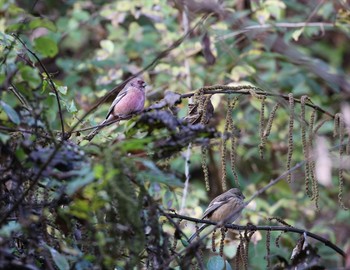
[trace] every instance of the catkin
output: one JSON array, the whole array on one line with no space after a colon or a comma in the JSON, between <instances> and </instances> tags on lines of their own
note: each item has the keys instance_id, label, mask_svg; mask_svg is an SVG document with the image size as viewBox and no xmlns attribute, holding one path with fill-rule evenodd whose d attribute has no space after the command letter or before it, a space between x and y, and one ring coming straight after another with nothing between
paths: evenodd
<instances>
[{"instance_id":1,"label":"catkin","mask_svg":"<svg viewBox=\"0 0 350 270\"><path fill-rule=\"evenodd\" d=\"M263 135L265 143L267 138L270 134L270 133L272 126L274 118L275 118L276 112L280 105L278 104L280 103L276 103L271 112L268 119L266 126L266 128Z\"/></svg>"},{"instance_id":2,"label":"catkin","mask_svg":"<svg viewBox=\"0 0 350 270\"><path fill-rule=\"evenodd\" d=\"M306 193L310 198L312 195L309 189L310 177L309 179L310 171L309 166L310 164L308 160L309 160L309 147L307 143L306 134L306 128L305 109L305 105L309 98L305 95L304 94L301 98L300 102L301 106L301 112L300 116L301 120L301 131L302 145L302 149L305 161L305 185Z\"/></svg>"},{"instance_id":3,"label":"catkin","mask_svg":"<svg viewBox=\"0 0 350 270\"><path fill-rule=\"evenodd\" d=\"M234 126L232 117L230 117L229 126L230 135L231 141L231 150L230 154L231 168L235 182L236 185L239 186L238 173L237 175L236 168L236 160L237 154L236 156L237 146L237 141L235 137L236 130ZM231 112L232 112L238 100L238 97L237 97L233 100L230 110L231 108Z\"/></svg>"},{"instance_id":4,"label":"catkin","mask_svg":"<svg viewBox=\"0 0 350 270\"><path fill-rule=\"evenodd\" d=\"M227 189L227 185L226 180L227 180L226 163L226 149L227 133L230 125L230 121L232 121L232 115L231 117L232 107L231 101L232 100L228 99L228 106L226 114L225 122L224 131L222 135L221 144L221 162L222 176L221 181L222 185L222 189L225 191Z\"/></svg>"},{"instance_id":5,"label":"catkin","mask_svg":"<svg viewBox=\"0 0 350 270\"><path fill-rule=\"evenodd\" d=\"M294 100L293 95L291 92L289 95L288 93L289 101L289 110L290 116L289 114L290 119L289 123L288 142L287 164L287 169L288 173L287 178L288 183L292 182L291 181L291 173L290 171L294 145L293 141L293 137L294 119Z\"/></svg>"},{"instance_id":6,"label":"catkin","mask_svg":"<svg viewBox=\"0 0 350 270\"><path fill-rule=\"evenodd\" d=\"M270 246L271 232L272 231L268 230L266 232L266 260L267 264L266 269L269 269L270 267Z\"/></svg>"},{"instance_id":7,"label":"catkin","mask_svg":"<svg viewBox=\"0 0 350 270\"><path fill-rule=\"evenodd\" d=\"M338 132L337 132L339 136L339 168L338 172L339 180L339 185L338 200L341 208L345 209L343 210L348 210L348 209L345 205L343 199L344 179L343 159L344 151L344 147L343 145L344 141L345 127L344 118L342 114L341 113L337 113L335 117L335 120L338 125Z\"/></svg>"},{"instance_id":8,"label":"catkin","mask_svg":"<svg viewBox=\"0 0 350 270\"><path fill-rule=\"evenodd\" d=\"M259 150L260 158L263 159L264 159L264 149L265 145L264 140L264 136L265 120L264 116L265 112L265 107L266 95L262 95L260 98L261 100L260 116L259 123L259 129L260 141Z\"/></svg>"},{"instance_id":9,"label":"catkin","mask_svg":"<svg viewBox=\"0 0 350 270\"><path fill-rule=\"evenodd\" d=\"M208 146L206 145L202 145L201 148L201 161L203 173L204 175L204 179L207 192L208 191L210 190L209 177L209 172L207 162Z\"/></svg>"},{"instance_id":10,"label":"catkin","mask_svg":"<svg viewBox=\"0 0 350 270\"><path fill-rule=\"evenodd\" d=\"M309 130L308 143L309 149L313 149L314 131L315 121L316 123L317 110L314 108L311 114L310 119L309 126ZM315 193L314 186L318 184L317 183L315 176L315 165L314 158L310 159L309 158L306 162L308 163L309 171L310 178L312 187L313 187L311 192L311 198L313 199Z\"/></svg>"},{"instance_id":11,"label":"catkin","mask_svg":"<svg viewBox=\"0 0 350 270\"><path fill-rule=\"evenodd\" d=\"M221 227L221 236L220 245L220 249L219 253L222 258L223 256L223 252L225 240L227 229L225 227Z\"/></svg>"}]
</instances>

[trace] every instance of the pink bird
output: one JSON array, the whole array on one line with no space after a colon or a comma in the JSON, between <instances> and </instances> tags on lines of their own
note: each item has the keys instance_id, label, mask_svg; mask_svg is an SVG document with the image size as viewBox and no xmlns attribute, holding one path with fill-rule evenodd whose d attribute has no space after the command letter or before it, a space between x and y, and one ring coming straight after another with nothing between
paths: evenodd
<instances>
[{"instance_id":1,"label":"pink bird","mask_svg":"<svg viewBox=\"0 0 350 270\"><path fill-rule=\"evenodd\" d=\"M141 112L144 108L145 100L145 89L146 83L140 78L136 77L128 82L122 90L120 91L110 107L105 120L95 129L89 134L86 137L87 140L91 140L104 125L119 119L124 119L129 116L133 114Z\"/></svg>"}]
</instances>

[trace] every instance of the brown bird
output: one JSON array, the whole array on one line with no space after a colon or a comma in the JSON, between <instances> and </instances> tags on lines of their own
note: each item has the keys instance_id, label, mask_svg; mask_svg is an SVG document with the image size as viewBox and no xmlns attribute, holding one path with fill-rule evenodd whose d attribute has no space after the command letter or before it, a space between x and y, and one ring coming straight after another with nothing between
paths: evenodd
<instances>
[{"instance_id":1,"label":"brown bird","mask_svg":"<svg viewBox=\"0 0 350 270\"><path fill-rule=\"evenodd\" d=\"M110 107L105 120L95 129L89 134L86 137L87 140L91 140L104 125L119 119L126 119L124 118L130 116L133 114L141 112L144 108L145 100L145 89L146 83L140 78L136 77L128 82L122 90L120 91Z\"/></svg>"},{"instance_id":2,"label":"brown bird","mask_svg":"<svg viewBox=\"0 0 350 270\"><path fill-rule=\"evenodd\" d=\"M245 196L242 193L238 188L233 188L229 190L218 196L212 200L202 216L202 219L207 218L212 221L219 222L223 221L226 223L233 223L240 215L243 209ZM206 228L210 224L203 224L189 239L190 243L202 230Z\"/></svg>"}]
</instances>

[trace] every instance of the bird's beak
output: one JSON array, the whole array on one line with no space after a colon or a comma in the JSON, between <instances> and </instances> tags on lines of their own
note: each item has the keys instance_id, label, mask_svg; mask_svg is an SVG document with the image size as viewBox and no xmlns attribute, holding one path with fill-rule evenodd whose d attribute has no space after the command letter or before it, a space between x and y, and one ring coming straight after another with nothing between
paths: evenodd
<instances>
[{"instance_id":1,"label":"bird's beak","mask_svg":"<svg viewBox=\"0 0 350 270\"><path fill-rule=\"evenodd\" d=\"M144 89L147 85L147 83L143 82L142 87L144 87Z\"/></svg>"}]
</instances>

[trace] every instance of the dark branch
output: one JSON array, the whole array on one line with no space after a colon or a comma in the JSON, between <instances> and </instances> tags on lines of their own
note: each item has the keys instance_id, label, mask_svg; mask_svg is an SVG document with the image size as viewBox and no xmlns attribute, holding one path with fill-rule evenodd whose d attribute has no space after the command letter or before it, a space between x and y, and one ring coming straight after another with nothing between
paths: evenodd
<instances>
[{"instance_id":1,"label":"dark branch","mask_svg":"<svg viewBox=\"0 0 350 270\"><path fill-rule=\"evenodd\" d=\"M212 86L206 86L197 90L194 92L181 95L181 98L187 98L191 97L199 90L204 90L204 94L228 94L257 95L261 95L273 97L278 97L284 99L288 101L289 99L289 95L271 93L267 92L260 88L252 86L246 85L238 86L216 85ZM335 116L329 112L326 111L320 107L316 105L314 105L311 101L304 104L307 106L313 108L324 114L328 115L329 117L334 118ZM301 103L300 99L293 98L296 103Z\"/></svg>"},{"instance_id":2,"label":"dark branch","mask_svg":"<svg viewBox=\"0 0 350 270\"><path fill-rule=\"evenodd\" d=\"M334 244L330 241L318 235L305 230L287 226L255 226L249 225L245 226L232 224L225 224L224 227L230 229L241 231L251 230L258 231L275 231L292 232L300 234L305 234L311 238L315 239L329 247L335 251L343 257L345 257L345 252L340 248ZM218 226L218 223L208 220L199 219L186 216L172 213L167 213L166 217L177 218L183 220L191 221L197 223L207 224L211 225Z\"/></svg>"}]
</instances>

